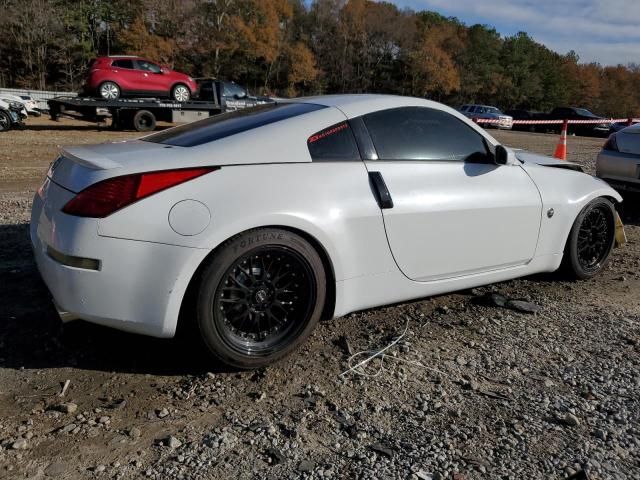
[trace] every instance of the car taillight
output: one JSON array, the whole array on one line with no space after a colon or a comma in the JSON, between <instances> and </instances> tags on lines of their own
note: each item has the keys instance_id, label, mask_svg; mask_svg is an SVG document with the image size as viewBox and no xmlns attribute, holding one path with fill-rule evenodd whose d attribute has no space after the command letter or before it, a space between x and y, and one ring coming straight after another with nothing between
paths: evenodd
<instances>
[{"instance_id":1,"label":"car taillight","mask_svg":"<svg viewBox=\"0 0 640 480\"><path fill-rule=\"evenodd\" d=\"M142 173L116 177L101 181L88 187L80 192L65 205L62 210L66 214L83 217L103 218L139 200L218 169L220 167L204 167Z\"/></svg>"},{"instance_id":2,"label":"car taillight","mask_svg":"<svg viewBox=\"0 0 640 480\"><path fill-rule=\"evenodd\" d=\"M616 133L612 133L608 138L603 147L604 150L615 151L619 151L616 138Z\"/></svg>"}]
</instances>

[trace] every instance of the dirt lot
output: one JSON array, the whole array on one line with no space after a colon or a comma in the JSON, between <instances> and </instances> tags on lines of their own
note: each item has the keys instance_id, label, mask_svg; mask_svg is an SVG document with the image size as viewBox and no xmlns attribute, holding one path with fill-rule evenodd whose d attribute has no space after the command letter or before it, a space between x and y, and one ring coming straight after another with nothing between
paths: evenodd
<instances>
[{"instance_id":1,"label":"dirt lot","mask_svg":"<svg viewBox=\"0 0 640 480\"><path fill-rule=\"evenodd\" d=\"M192 339L159 340L122 333L79 322L62 327L32 261L28 238L30 201L60 145L98 142L137 136L132 133L102 131L68 121L56 123L43 119L30 122L28 130L0 134L0 478L329 478L496 479L555 478L640 479L640 218L637 207L628 204L625 214L629 244L617 250L608 270L591 282L565 282L552 275L538 276L453 294L355 314L323 323L302 349L274 367L256 372L230 372L213 364L194 347ZM348 352L381 348L409 325L405 335L389 353L378 376L338 375L347 369ZM474 297L492 291L538 304L542 309L534 315L476 304ZM557 137L501 131L495 135L508 145L547 154L552 153ZM569 137L570 158L593 170L593 162L603 140ZM58 396L65 381L70 381L64 397Z\"/></svg>"}]
</instances>

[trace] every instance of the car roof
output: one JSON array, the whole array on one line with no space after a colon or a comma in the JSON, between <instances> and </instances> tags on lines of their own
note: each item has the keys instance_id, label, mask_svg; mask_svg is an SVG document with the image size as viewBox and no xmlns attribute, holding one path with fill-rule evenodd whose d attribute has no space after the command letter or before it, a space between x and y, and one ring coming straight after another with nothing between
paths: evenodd
<instances>
[{"instance_id":1,"label":"car roof","mask_svg":"<svg viewBox=\"0 0 640 480\"><path fill-rule=\"evenodd\" d=\"M620 131L626 133L631 133L636 134L640 133L640 123L639 123L632 125L625 128Z\"/></svg>"},{"instance_id":2,"label":"car roof","mask_svg":"<svg viewBox=\"0 0 640 480\"><path fill-rule=\"evenodd\" d=\"M119 59L126 60L147 60L144 58L139 56L129 55L111 55L107 56L102 56L96 57L95 61L106 61L121 60Z\"/></svg>"},{"instance_id":3,"label":"car roof","mask_svg":"<svg viewBox=\"0 0 640 480\"><path fill-rule=\"evenodd\" d=\"M379 94L342 94L338 95L328 95L307 97L303 97L295 99L281 100L279 101L292 102L311 103L336 108L342 111L348 118L352 118L376 111L394 108L413 106L427 107L446 111L459 117L460 113L456 110L440 103L421 98Z\"/></svg>"}]
</instances>

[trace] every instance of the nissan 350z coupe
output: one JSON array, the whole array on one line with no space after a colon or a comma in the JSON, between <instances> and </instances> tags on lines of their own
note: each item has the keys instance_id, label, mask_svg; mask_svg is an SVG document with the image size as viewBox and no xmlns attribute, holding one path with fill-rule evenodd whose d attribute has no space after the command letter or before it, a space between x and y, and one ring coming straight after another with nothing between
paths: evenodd
<instances>
[{"instance_id":1,"label":"nissan 350z coupe","mask_svg":"<svg viewBox=\"0 0 640 480\"><path fill-rule=\"evenodd\" d=\"M64 320L78 318L132 332L161 337L172 337L179 322L196 322L205 343L217 359L239 368L261 367L283 357L303 341L322 317L336 317L358 310L559 269L562 263L576 278L588 278L602 270L614 245L617 214L613 206L623 199L604 182L582 172L573 164L506 148L463 115L441 104L421 99L378 95L352 95L308 98L279 102L213 117L134 140L66 149L51 166L34 200L30 235L39 269Z\"/></svg>"}]
</instances>

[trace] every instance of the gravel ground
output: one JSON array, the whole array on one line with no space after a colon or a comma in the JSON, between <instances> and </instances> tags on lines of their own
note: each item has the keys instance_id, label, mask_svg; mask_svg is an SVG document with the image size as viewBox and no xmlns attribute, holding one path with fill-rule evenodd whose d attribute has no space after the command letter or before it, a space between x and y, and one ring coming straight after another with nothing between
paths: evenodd
<instances>
[{"instance_id":1,"label":"gravel ground","mask_svg":"<svg viewBox=\"0 0 640 480\"><path fill-rule=\"evenodd\" d=\"M322 323L303 348L272 368L251 372L233 372L211 363L188 335L174 340L160 340L131 335L79 322L62 327L32 262L28 239L30 200L60 144L100 142L137 135L96 130L70 121L55 123L42 119L30 122L28 130L0 134L0 306L0 478L139 478L164 479L263 478L536 479L545 478L640 479L640 216L636 199L628 199L624 216L630 243L616 250L609 267L598 279L569 283L554 275L543 275L359 313ZM550 154L558 138L552 135L500 132L495 135L507 145ZM603 140L569 137L569 157L591 170ZM397 340L382 361L373 361L362 375L345 372L351 353L382 348ZM505 299L491 293L531 303L514 304L534 313L494 306Z\"/></svg>"}]
</instances>

